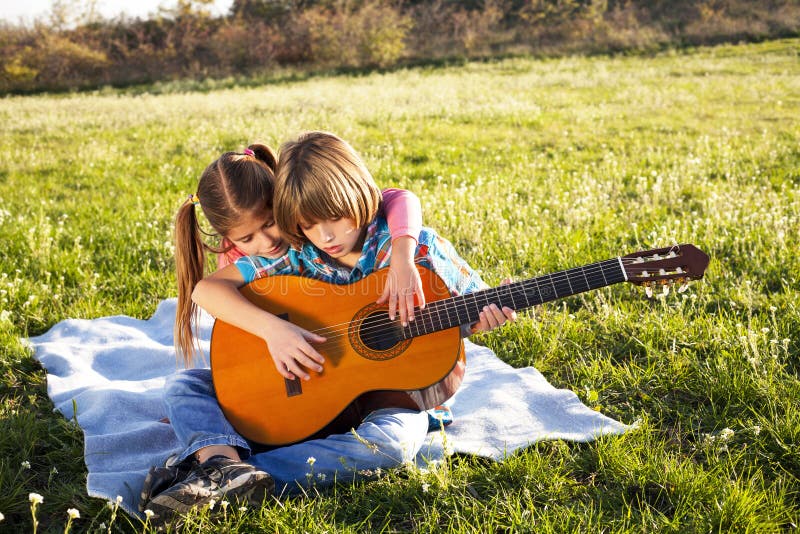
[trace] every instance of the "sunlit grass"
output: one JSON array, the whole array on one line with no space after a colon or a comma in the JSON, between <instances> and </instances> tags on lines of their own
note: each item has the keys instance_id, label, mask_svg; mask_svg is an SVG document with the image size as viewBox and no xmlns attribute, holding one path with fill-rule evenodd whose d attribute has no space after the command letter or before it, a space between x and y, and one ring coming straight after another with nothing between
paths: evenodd
<instances>
[{"instance_id":1,"label":"sunlit grass","mask_svg":"<svg viewBox=\"0 0 800 534\"><path fill-rule=\"evenodd\" d=\"M86 496L81 430L51 410L44 374L18 339L44 332L61 319L123 314L149 318L160 300L175 295L170 224L179 203L194 189L200 170L220 153L260 139L274 146L305 129L329 129L351 142L363 155L381 185L410 188L422 198L425 222L449 238L489 283L541 274L676 242L692 242L713 257L705 278L686 293L650 300L629 286L616 286L544 306L517 323L478 338L514 366L535 365L554 385L575 391L586 404L637 428L625 435L586 444L543 442L500 463L461 458L426 472L395 471L377 479L272 503L260 510L226 509L224 516L201 510L187 522L196 531L371 531L555 532L574 531L783 531L797 528L800 482L800 383L798 379L800 234L800 41L793 40L655 56L507 60L363 75L318 78L251 88L136 96L112 93L0 99L0 233L0 514L0 530L32 531L30 493L44 496L37 510L40 531L143 531L151 527ZM68 526L70 508L80 511Z\"/></svg>"}]
</instances>

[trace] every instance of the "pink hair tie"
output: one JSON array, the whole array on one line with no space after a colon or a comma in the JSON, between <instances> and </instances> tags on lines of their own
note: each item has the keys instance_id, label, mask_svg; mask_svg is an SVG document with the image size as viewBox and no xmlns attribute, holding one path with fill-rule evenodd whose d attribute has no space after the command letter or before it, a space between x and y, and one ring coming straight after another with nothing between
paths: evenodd
<instances>
[{"instance_id":1,"label":"pink hair tie","mask_svg":"<svg viewBox=\"0 0 800 534\"><path fill-rule=\"evenodd\" d=\"M247 149L244 149L243 154L249 156L253 156L254 158L255 154L254 151L249 148L245 148Z\"/></svg>"}]
</instances>

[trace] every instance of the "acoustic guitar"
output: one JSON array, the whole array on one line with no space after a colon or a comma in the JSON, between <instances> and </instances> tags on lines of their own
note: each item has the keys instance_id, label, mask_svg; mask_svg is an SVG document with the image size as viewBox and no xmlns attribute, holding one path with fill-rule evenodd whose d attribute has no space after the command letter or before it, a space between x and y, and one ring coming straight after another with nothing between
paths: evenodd
<instances>
[{"instance_id":1,"label":"acoustic guitar","mask_svg":"<svg viewBox=\"0 0 800 534\"><path fill-rule=\"evenodd\" d=\"M311 373L310 381L288 380L277 372L264 340L218 319L213 327L211 342L211 369L217 396L225 416L240 434L254 442L270 446L281 446L355 427L368 412L382 405L429 409L447 400L459 386L465 370L464 349L459 326L476 322L483 307L492 303L518 310L624 281L645 286L647 292L666 291L675 283L681 291L689 280L702 278L710 258L690 243L632 254L455 297L433 271L419 266L427 306L414 311L415 320L402 327L399 320L389 320L387 306L374 303L383 290L388 270L384 268L351 285L337 285L299 276L275 276L256 280L240 289L247 298L261 308L328 339L314 347L327 358L322 373Z\"/></svg>"}]
</instances>

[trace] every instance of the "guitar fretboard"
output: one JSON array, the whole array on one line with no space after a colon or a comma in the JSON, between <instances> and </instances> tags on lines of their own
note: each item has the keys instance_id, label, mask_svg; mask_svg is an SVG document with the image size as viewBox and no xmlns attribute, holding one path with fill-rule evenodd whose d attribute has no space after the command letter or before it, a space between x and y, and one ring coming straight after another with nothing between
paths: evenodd
<instances>
[{"instance_id":1,"label":"guitar fretboard","mask_svg":"<svg viewBox=\"0 0 800 534\"><path fill-rule=\"evenodd\" d=\"M625 281L625 273L619 258L615 258L501 286L429 303L424 309L415 308L414 319L403 330L403 338L411 338L427 334L465 324L471 324L477 321L483 308L491 304L516 310L521 310L551 301Z\"/></svg>"}]
</instances>

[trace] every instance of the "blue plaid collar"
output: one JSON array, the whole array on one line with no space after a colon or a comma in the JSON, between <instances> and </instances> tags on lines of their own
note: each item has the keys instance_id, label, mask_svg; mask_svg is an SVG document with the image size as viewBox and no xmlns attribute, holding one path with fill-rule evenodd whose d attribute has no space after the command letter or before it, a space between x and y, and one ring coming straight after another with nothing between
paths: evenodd
<instances>
[{"instance_id":1,"label":"blue plaid collar","mask_svg":"<svg viewBox=\"0 0 800 534\"><path fill-rule=\"evenodd\" d=\"M388 233L388 225L383 217L377 216L367 225L366 234L362 248L361 255L353 268L342 266L327 254L310 243L305 243L299 251L300 258L305 267L313 272L312 277L319 278L337 284L346 284L359 280L374 271L378 243L383 235Z\"/></svg>"}]
</instances>

